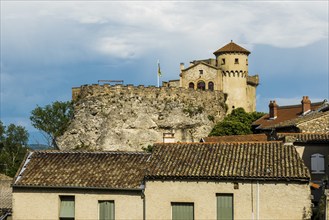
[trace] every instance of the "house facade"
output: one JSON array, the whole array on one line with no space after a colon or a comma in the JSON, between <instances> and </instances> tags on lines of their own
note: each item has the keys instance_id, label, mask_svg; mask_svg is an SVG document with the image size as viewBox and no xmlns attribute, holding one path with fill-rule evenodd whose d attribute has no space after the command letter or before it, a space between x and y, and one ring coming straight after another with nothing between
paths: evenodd
<instances>
[{"instance_id":1,"label":"house facade","mask_svg":"<svg viewBox=\"0 0 329 220\"><path fill-rule=\"evenodd\" d=\"M234 142L229 143L193 143L160 144L156 145L151 158L145 185L146 209L146 219L173 219L174 215L182 216L186 219L301 219L310 217L310 191L308 183L308 171L293 146L285 146L280 142Z\"/></svg>"},{"instance_id":2,"label":"house facade","mask_svg":"<svg viewBox=\"0 0 329 220\"><path fill-rule=\"evenodd\" d=\"M210 91L214 90L221 91L227 94L227 98L226 103L228 108L228 112L231 112L234 108L243 107L248 112L252 112L256 110L256 88L259 83L259 79L258 75L250 76L248 70L248 57L250 52L232 41L214 52L215 58L211 58L202 60L195 60L189 63L191 65L185 68L183 63L180 64L180 80L172 80L168 82L163 82L163 86L168 87L180 87L188 89L210 90Z\"/></svg>"},{"instance_id":3,"label":"house facade","mask_svg":"<svg viewBox=\"0 0 329 220\"><path fill-rule=\"evenodd\" d=\"M78 152L42 151L40 152L31 152L26 158L15 179L13 186L13 219L18 220L32 219L36 220L59 219L143 219L143 198L142 193L143 187L142 182L145 171L145 167L149 154L143 153L123 152Z\"/></svg>"},{"instance_id":4,"label":"house facade","mask_svg":"<svg viewBox=\"0 0 329 220\"><path fill-rule=\"evenodd\" d=\"M309 180L309 173L293 146L285 146L280 142L239 142L235 143L178 143L158 144L154 145L152 154L124 152L68 152L50 151L32 152L27 156L14 180L13 189L13 219L149 219L234 219L245 218L264 219L269 218L282 219L293 218L298 219L309 218L311 211Z\"/></svg>"}]
</instances>

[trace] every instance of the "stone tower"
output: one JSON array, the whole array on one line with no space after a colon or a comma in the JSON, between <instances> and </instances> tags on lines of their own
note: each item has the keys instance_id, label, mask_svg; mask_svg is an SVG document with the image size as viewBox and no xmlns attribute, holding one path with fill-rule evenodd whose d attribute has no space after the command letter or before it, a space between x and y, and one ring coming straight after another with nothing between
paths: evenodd
<instances>
[{"instance_id":1,"label":"stone tower","mask_svg":"<svg viewBox=\"0 0 329 220\"><path fill-rule=\"evenodd\" d=\"M199 90L212 90L221 91L227 94L227 98L226 102L228 113L230 113L234 108L243 107L248 112L252 112L256 110L256 87L258 86L259 80L258 75L253 76L249 76L248 71L248 57L250 53L249 51L231 41L231 42L214 52L216 59L211 58L202 60L195 60L191 62L189 67L185 68L183 63L180 64L180 80L172 80L168 82L163 82L163 86L172 87L180 87Z\"/></svg>"},{"instance_id":2,"label":"stone tower","mask_svg":"<svg viewBox=\"0 0 329 220\"><path fill-rule=\"evenodd\" d=\"M246 111L251 112L256 110L256 88L258 84L258 76L249 77L248 70L248 57L250 53L249 51L231 41L230 43L221 48L214 52L214 54L216 57L216 65L220 73L222 80L222 84L221 88L223 92L228 94L227 101L228 108L229 112L238 107L243 107Z\"/></svg>"}]
</instances>

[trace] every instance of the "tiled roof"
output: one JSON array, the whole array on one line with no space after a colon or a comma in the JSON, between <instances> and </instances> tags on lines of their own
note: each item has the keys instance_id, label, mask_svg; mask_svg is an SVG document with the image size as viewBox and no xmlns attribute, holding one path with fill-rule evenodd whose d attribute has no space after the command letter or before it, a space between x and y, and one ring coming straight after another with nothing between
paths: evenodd
<instances>
[{"instance_id":1,"label":"tiled roof","mask_svg":"<svg viewBox=\"0 0 329 220\"><path fill-rule=\"evenodd\" d=\"M194 179L235 180L261 180L284 181L308 181L310 177L309 172L302 160L299 156L294 146L284 146L282 142L228 142L226 143L184 143L156 144L150 160L150 165L146 178L153 179Z\"/></svg>"},{"instance_id":2,"label":"tiled roof","mask_svg":"<svg viewBox=\"0 0 329 220\"><path fill-rule=\"evenodd\" d=\"M12 207L12 190L11 186L10 186L12 182L12 178L2 174L0 174L0 213L3 211L10 211Z\"/></svg>"},{"instance_id":3,"label":"tiled roof","mask_svg":"<svg viewBox=\"0 0 329 220\"><path fill-rule=\"evenodd\" d=\"M14 187L24 186L45 187L74 187L122 189L139 189L144 176L146 162L150 155L145 153L129 152L71 152L49 151L35 151L28 156L23 167L18 172L20 175L16 177Z\"/></svg>"},{"instance_id":4,"label":"tiled roof","mask_svg":"<svg viewBox=\"0 0 329 220\"><path fill-rule=\"evenodd\" d=\"M0 180L12 180L12 178L4 174L0 173Z\"/></svg>"},{"instance_id":5,"label":"tiled roof","mask_svg":"<svg viewBox=\"0 0 329 220\"><path fill-rule=\"evenodd\" d=\"M212 54L217 55L219 55L225 53L230 53L235 52L244 53L248 55L250 54L250 51L249 51L242 47L238 45L231 41L231 42L224 46L219 49Z\"/></svg>"},{"instance_id":6,"label":"tiled roof","mask_svg":"<svg viewBox=\"0 0 329 220\"><path fill-rule=\"evenodd\" d=\"M259 126L256 128L261 129L269 129L277 127L283 127L296 125L296 123L307 120L312 119L310 118L318 116L323 113L321 112L314 112L303 116L302 113L302 105L294 105L290 106L284 106L280 107L280 105L277 109L277 118L273 119L270 119L269 114L264 115L264 116L252 123L255 126ZM322 106L323 102L319 102L317 103L312 103L311 106L311 110L314 111L318 109L318 108Z\"/></svg>"},{"instance_id":7,"label":"tiled roof","mask_svg":"<svg viewBox=\"0 0 329 220\"><path fill-rule=\"evenodd\" d=\"M267 141L267 135L262 133L263 134L257 134L239 135L221 136L216 136L206 137L202 139L206 142L241 142L252 141L250 142L259 141Z\"/></svg>"},{"instance_id":8,"label":"tiled roof","mask_svg":"<svg viewBox=\"0 0 329 220\"><path fill-rule=\"evenodd\" d=\"M193 68L199 65L204 65L211 68L216 69L218 69L218 67L212 65L204 62L203 61L199 61L192 64L192 65L182 70L183 72Z\"/></svg>"},{"instance_id":9,"label":"tiled roof","mask_svg":"<svg viewBox=\"0 0 329 220\"><path fill-rule=\"evenodd\" d=\"M310 142L315 143L313 142L320 143L329 143L329 133L277 133L277 135L278 139L282 139L286 137L292 137L294 138L294 142Z\"/></svg>"}]
</instances>

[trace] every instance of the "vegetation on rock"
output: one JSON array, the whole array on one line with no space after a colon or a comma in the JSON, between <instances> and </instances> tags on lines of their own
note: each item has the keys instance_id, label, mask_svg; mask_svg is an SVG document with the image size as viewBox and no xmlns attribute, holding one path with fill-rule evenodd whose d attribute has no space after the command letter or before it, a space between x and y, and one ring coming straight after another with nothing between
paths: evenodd
<instances>
[{"instance_id":1,"label":"vegetation on rock","mask_svg":"<svg viewBox=\"0 0 329 220\"><path fill-rule=\"evenodd\" d=\"M251 124L256 120L264 115L265 113L260 112L256 112L248 113L242 108L237 108L232 111L231 114L227 115L224 119L224 120L216 124L210 133L209 136L216 136L235 135L251 134L253 133Z\"/></svg>"},{"instance_id":2,"label":"vegetation on rock","mask_svg":"<svg viewBox=\"0 0 329 220\"><path fill-rule=\"evenodd\" d=\"M71 101L63 102L57 101L43 107L37 106L31 113L30 120L32 121L32 125L43 132L46 139L47 139L48 145L50 145L57 149L59 149L56 142L58 137L64 134L73 117L73 105Z\"/></svg>"}]
</instances>

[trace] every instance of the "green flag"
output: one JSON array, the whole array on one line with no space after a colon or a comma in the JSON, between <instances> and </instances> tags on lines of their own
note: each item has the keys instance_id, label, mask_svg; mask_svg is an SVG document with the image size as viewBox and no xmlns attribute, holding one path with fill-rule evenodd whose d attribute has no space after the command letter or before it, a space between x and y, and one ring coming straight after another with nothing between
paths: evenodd
<instances>
[{"instance_id":1,"label":"green flag","mask_svg":"<svg viewBox=\"0 0 329 220\"><path fill-rule=\"evenodd\" d=\"M158 75L159 77L162 76L161 70L160 67L160 63L158 59Z\"/></svg>"}]
</instances>

